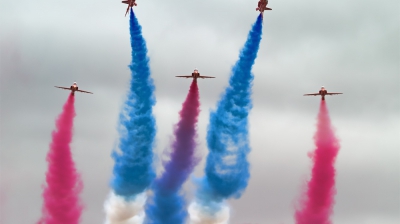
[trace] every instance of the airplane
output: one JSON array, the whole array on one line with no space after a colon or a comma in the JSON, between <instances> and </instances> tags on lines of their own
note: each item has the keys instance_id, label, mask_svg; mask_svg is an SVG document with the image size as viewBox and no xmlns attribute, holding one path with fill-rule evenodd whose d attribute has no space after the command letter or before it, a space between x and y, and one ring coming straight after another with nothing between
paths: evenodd
<instances>
[{"instance_id":1,"label":"airplane","mask_svg":"<svg viewBox=\"0 0 400 224\"><path fill-rule=\"evenodd\" d=\"M303 95L306 96L314 96L321 95L322 100L325 100L325 95L335 95L344 94L342 93L328 93L324 86L323 85L319 91L319 93L305 94Z\"/></svg>"},{"instance_id":2,"label":"airplane","mask_svg":"<svg viewBox=\"0 0 400 224\"><path fill-rule=\"evenodd\" d=\"M203 78L201 79L208 78L214 78L216 77L206 76L201 76L200 73L199 73L197 68L195 68L194 71L191 76L177 76L175 77L188 78L192 78L196 80L198 79L196 78Z\"/></svg>"},{"instance_id":3,"label":"airplane","mask_svg":"<svg viewBox=\"0 0 400 224\"><path fill-rule=\"evenodd\" d=\"M127 4L128 4L128 5L125 16L126 16L129 11L129 9L133 7L133 6L137 6L137 5L135 1L137 0L126 0L122 1L122 3Z\"/></svg>"},{"instance_id":4,"label":"airplane","mask_svg":"<svg viewBox=\"0 0 400 224\"><path fill-rule=\"evenodd\" d=\"M260 0L258 3L258 8L257 6L256 11L260 11L262 18L263 16L264 10L272 10L272 9L267 7L268 3L268 0Z\"/></svg>"},{"instance_id":5,"label":"airplane","mask_svg":"<svg viewBox=\"0 0 400 224\"><path fill-rule=\"evenodd\" d=\"M54 87L59 88L67 90L71 90L73 96L75 92L76 91L85 93L94 94L91 92L86 91L82 90L79 90L76 82L74 82L73 85L68 88L69 87L62 87L56 86Z\"/></svg>"}]
</instances>

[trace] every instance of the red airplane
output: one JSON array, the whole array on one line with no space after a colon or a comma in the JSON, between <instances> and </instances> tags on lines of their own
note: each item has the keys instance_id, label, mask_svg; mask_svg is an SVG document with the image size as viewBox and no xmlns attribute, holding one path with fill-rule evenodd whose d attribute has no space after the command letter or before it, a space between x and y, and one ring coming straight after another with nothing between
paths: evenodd
<instances>
[{"instance_id":1,"label":"red airplane","mask_svg":"<svg viewBox=\"0 0 400 224\"><path fill-rule=\"evenodd\" d=\"M342 93L328 93L327 91L324 87L323 85L319 91L319 93L308 94L304 94L304 96L314 96L321 95L323 101L324 99L325 101L325 95L335 95L344 94Z\"/></svg>"},{"instance_id":2,"label":"red airplane","mask_svg":"<svg viewBox=\"0 0 400 224\"><path fill-rule=\"evenodd\" d=\"M67 90L71 90L73 96L75 92L76 91L85 93L94 94L91 92L86 91L82 90L79 90L76 82L74 82L73 85L68 88L69 87L62 87L56 86L54 87L59 88Z\"/></svg>"},{"instance_id":3,"label":"red airplane","mask_svg":"<svg viewBox=\"0 0 400 224\"><path fill-rule=\"evenodd\" d=\"M216 77L206 76L200 76L200 72L199 74L197 67L195 70L194 68L194 71L191 76L177 76L175 77L188 78L192 78L196 80L198 79L196 78L203 78L201 79L208 78L214 78Z\"/></svg>"},{"instance_id":4,"label":"red airplane","mask_svg":"<svg viewBox=\"0 0 400 224\"><path fill-rule=\"evenodd\" d=\"M128 4L128 5L125 16L126 16L129 11L129 9L133 7L133 6L137 6L138 5L134 2L137 0L126 0L122 1L122 3L127 4Z\"/></svg>"},{"instance_id":5,"label":"red airplane","mask_svg":"<svg viewBox=\"0 0 400 224\"><path fill-rule=\"evenodd\" d=\"M267 7L268 3L268 0L260 0L258 3L258 8L257 6L256 11L260 11L260 12L263 18L264 9L265 10L272 10L272 9Z\"/></svg>"}]
</instances>

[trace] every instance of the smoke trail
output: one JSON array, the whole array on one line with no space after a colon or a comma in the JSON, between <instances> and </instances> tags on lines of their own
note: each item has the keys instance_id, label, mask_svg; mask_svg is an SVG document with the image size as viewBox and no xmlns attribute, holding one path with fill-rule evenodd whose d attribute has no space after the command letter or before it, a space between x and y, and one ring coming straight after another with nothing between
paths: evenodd
<instances>
[{"instance_id":1,"label":"smoke trail","mask_svg":"<svg viewBox=\"0 0 400 224\"><path fill-rule=\"evenodd\" d=\"M119 152L114 151L112 155L115 161L113 172L114 176L111 182L111 186L115 195L119 196L125 199L127 204L127 209L138 201L137 195L145 191L155 177L155 172L152 165L153 155L153 144L156 131L155 126L155 120L152 111L152 107L155 103L153 82L150 76L149 62L145 40L142 35L141 28L135 15L131 9L130 18L130 29L132 54L132 60L130 65L131 75L130 88L127 95L127 98L120 113L119 122ZM108 222L117 223L110 220L111 216L116 213L110 206L118 204L112 201L117 197L110 197L106 202Z\"/></svg>"},{"instance_id":2,"label":"smoke trail","mask_svg":"<svg viewBox=\"0 0 400 224\"><path fill-rule=\"evenodd\" d=\"M195 203L191 203L188 209L188 211L190 215L190 220L192 224L228 224L230 213L229 207L224 203L216 203L210 202L211 206L206 206Z\"/></svg>"},{"instance_id":3,"label":"smoke trail","mask_svg":"<svg viewBox=\"0 0 400 224\"><path fill-rule=\"evenodd\" d=\"M308 184L308 188L303 200L300 203L301 208L296 211L295 215L296 223L299 224L331 224L330 217L333 211L334 198L335 192L335 172L334 163L340 147L337 139L334 134L325 100L321 100L320 109L318 116L317 127L317 131L314 137L316 147L312 158L314 163L313 165L311 178Z\"/></svg>"},{"instance_id":4,"label":"smoke trail","mask_svg":"<svg viewBox=\"0 0 400 224\"><path fill-rule=\"evenodd\" d=\"M124 198L113 193L111 193L107 202L105 205L105 209L108 215L106 223L115 224L142 224L144 220L145 215L143 209L144 204L146 200L146 193L142 193L137 195L134 199L128 201Z\"/></svg>"},{"instance_id":5,"label":"smoke trail","mask_svg":"<svg viewBox=\"0 0 400 224\"><path fill-rule=\"evenodd\" d=\"M251 99L251 86L253 78L251 70L257 56L262 33L262 17L259 15L249 34L246 42L240 54L239 59L232 69L232 73L229 81L229 85L218 104L216 111L211 112L207 136L207 140L209 151L207 158L205 172L205 177L199 181L199 189L197 190L196 201L200 205L201 211L196 212L198 215L204 213L204 217L210 216L210 212L216 214L224 207L224 200L232 197L239 198L246 187L250 176L249 171L249 164L247 160L247 155L250 150L248 138L248 115L252 106ZM207 209L216 205L215 209Z\"/></svg>"},{"instance_id":6,"label":"smoke trail","mask_svg":"<svg viewBox=\"0 0 400 224\"><path fill-rule=\"evenodd\" d=\"M72 140L73 128L73 120L75 116L74 101L74 97L71 93L68 99L64 105L62 113L59 116L56 121L56 129L52 134L52 141L50 145L50 150L47 155L48 166L48 170L46 174L46 180L47 186L45 186L43 194L44 201L41 220L37 222L40 224L57 224L61 223L72 224L78 224L83 208L79 198L79 195L83 187L80 176L77 172L71 153L70 144Z\"/></svg>"},{"instance_id":7,"label":"smoke trail","mask_svg":"<svg viewBox=\"0 0 400 224\"><path fill-rule=\"evenodd\" d=\"M149 204L146 208L146 223L157 224L184 224L187 216L185 208L186 203L181 191L181 187L193 170L198 161L195 157L195 152L196 144L195 140L196 134L196 124L198 119L200 102L199 101L199 93L196 79L193 81L188 94L180 112L180 120L174 130L175 140L172 145L172 151L170 154L170 160L165 163L164 166L165 170L161 177L158 178L153 185L153 195Z\"/></svg>"}]
</instances>

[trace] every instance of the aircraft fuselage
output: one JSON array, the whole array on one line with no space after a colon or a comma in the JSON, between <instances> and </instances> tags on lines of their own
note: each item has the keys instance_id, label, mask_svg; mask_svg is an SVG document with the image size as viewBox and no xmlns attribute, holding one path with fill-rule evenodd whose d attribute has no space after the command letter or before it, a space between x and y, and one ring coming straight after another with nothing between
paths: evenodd
<instances>
[{"instance_id":1,"label":"aircraft fuselage","mask_svg":"<svg viewBox=\"0 0 400 224\"><path fill-rule=\"evenodd\" d=\"M73 96L75 92L77 89L78 91L78 86L75 84L74 84L70 86L70 89Z\"/></svg>"},{"instance_id":2,"label":"aircraft fuselage","mask_svg":"<svg viewBox=\"0 0 400 224\"><path fill-rule=\"evenodd\" d=\"M319 94L321 95L322 100L325 100L325 95L327 94L327 90L325 88L321 88L321 90L319 90Z\"/></svg>"},{"instance_id":3,"label":"aircraft fuselage","mask_svg":"<svg viewBox=\"0 0 400 224\"><path fill-rule=\"evenodd\" d=\"M192 72L192 76L195 80L196 79L200 76L200 73L197 71L199 70L194 70L193 74Z\"/></svg>"}]
</instances>

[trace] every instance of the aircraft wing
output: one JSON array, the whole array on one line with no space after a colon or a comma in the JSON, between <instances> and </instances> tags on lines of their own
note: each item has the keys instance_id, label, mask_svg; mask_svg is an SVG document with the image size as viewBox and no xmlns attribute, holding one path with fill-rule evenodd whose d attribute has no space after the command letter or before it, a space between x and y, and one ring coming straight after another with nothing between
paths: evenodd
<instances>
[{"instance_id":1,"label":"aircraft wing","mask_svg":"<svg viewBox=\"0 0 400 224\"><path fill-rule=\"evenodd\" d=\"M125 16L128 14L130 6L129 5L126 11Z\"/></svg>"},{"instance_id":2,"label":"aircraft wing","mask_svg":"<svg viewBox=\"0 0 400 224\"><path fill-rule=\"evenodd\" d=\"M92 94L94 93L82 90L77 90L75 91L86 93Z\"/></svg>"},{"instance_id":3,"label":"aircraft wing","mask_svg":"<svg viewBox=\"0 0 400 224\"><path fill-rule=\"evenodd\" d=\"M193 78L193 76L174 76L176 77L189 78Z\"/></svg>"},{"instance_id":4,"label":"aircraft wing","mask_svg":"<svg viewBox=\"0 0 400 224\"><path fill-rule=\"evenodd\" d=\"M342 94L344 93L326 93L326 95L337 95Z\"/></svg>"},{"instance_id":5,"label":"aircraft wing","mask_svg":"<svg viewBox=\"0 0 400 224\"><path fill-rule=\"evenodd\" d=\"M70 88L64 87L54 86L54 87L63 89L70 90Z\"/></svg>"},{"instance_id":6,"label":"aircraft wing","mask_svg":"<svg viewBox=\"0 0 400 224\"><path fill-rule=\"evenodd\" d=\"M201 79L208 78L214 78L216 77L206 76L200 76L197 78L203 78Z\"/></svg>"},{"instance_id":7,"label":"aircraft wing","mask_svg":"<svg viewBox=\"0 0 400 224\"><path fill-rule=\"evenodd\" d=\"M305 94L302 96L313 96L322 95L318 93L313 93L311 94Z\"/></svg>"}]
</instances>

